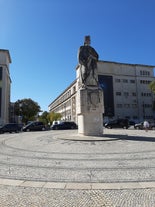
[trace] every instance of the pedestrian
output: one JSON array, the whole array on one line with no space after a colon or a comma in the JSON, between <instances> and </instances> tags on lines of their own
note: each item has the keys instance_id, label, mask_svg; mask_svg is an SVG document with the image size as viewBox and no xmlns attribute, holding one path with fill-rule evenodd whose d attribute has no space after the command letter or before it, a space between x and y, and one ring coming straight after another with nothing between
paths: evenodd
<instances>
[{"instance_id":1,"label":"pedestrian","mask_svg":"<svg viewBox=\"0 0 155 207\"><path fill-rule=\"evenodd\" d=\"M145 120L143 124L143 126L146 132L148 131L149 127L149 122Z\"/></svg>"}]
</instances>

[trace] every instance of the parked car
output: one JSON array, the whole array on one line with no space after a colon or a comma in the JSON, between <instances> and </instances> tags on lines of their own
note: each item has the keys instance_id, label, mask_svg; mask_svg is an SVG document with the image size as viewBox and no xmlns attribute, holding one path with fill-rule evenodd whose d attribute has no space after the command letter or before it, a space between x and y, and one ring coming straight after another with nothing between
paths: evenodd
<instances>
[{"instance_id":1,"label":"parked car","mask_svg":"<svg viewBox=\"0 0 155 207\"><path fill-rule=\"evenodd\" d=\"M135 129L144 129L143 122L140 122L136 124L134 126Z\"/></svg>"},{"instance_id":2,"label":"parked car","mask_svg":"<svg viewBox=\"0 0 155 207\"><path fill-rule=\"evenodd\" d=\"M150 123L150 126L152 130L155 130L155 123Z\"/></svg>"},{"instance_id":3,"label":"parked car","mask_svg":"<svg viewBox=\"0 0 155 207\"><path fill-rule=\"evenodd\" d=\"M144 122L141 122L134 125L135 130L136 129L142 129L140 130L144 129ZM149 123L149 129L155 129L155 123Z\"/></svg>"},{"instance_id":4,"label":"parked car","mask_svg":"<svg viewBox=\"0 0 155 207\"><path fill-rule=\"evenodd\" d=\"M136 124L135 121L129 120L129 126L134 126Z\"/></svg>"},{"instance_id":5,"label":"parked car","mask_svg":"<svg viewBox=\"0 0 155 207\"><path fill-rule=\"evenodd\" d=\"M10 123L6 124L0 127L0 133L4 133L9 132L9 133L16 132L17 133L21 131L22 127L22 125L21 124L13 123Z\"/></svg>"},{"instance_id":6,"label":"parked car","mask_svg":"<svg viewBox=\"0 0 155 207\"><path fill-rule=\"evenodd\" d=\"M46 128L43 122L35 121L36 122L32 122L23 127L23 129L21 129L25 132L26 130L27 132L30 131L42 131L46 129Z\"/></svg>"},{"instance_id":7,"label":"parked car","mask_svg":"<svg viewBox=\"0 0 155 207\"><path fill-rule=\"evenodd\" d=\"M61 122L57 124L52 125L51 129L55 130L62 129L77 129L78 127L76 123L75 122L71 122L65 121L66 122Z\"/></svg>"},{"instance_id":8,"label":"parked car","mask_svg":"<svg viewBox=\"0 0 155 207\"><path fill-rule=\"evenodd\" d=\"M129 123L128 119L115 119L117 120L113 120L108 122L104 124L105 128L112 128L110 129L115 128L124 128L128 129L129 127Z\"/></svg>"}]
</instances>

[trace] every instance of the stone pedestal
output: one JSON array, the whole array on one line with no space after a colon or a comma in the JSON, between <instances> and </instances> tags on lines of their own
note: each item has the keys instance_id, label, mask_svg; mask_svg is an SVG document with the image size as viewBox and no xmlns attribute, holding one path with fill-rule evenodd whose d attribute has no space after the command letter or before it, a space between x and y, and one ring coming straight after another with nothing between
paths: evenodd
<instances>
[{"instance_id":1,"label":"stone pedestal","mask_svg":"<svg viewBox=\"0 0 155 207\"><path fill-rule=\"evenodd\" d=\"M100 89L96 87L92 87L92 88L83 88L78 90L77 93L77 108L78 128L78 133L83 135L90 136L99 136L103 135L103 115L104 111L103 100L103 91Z\"/></svg>"}]
</instances>

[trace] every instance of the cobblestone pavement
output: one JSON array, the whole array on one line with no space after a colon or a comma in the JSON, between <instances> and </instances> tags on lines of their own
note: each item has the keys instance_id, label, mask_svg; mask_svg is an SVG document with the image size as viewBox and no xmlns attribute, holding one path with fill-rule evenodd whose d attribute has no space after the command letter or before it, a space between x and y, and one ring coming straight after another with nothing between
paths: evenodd
<instances>
[{"instance_id":1,"label":"cobblestone pavement","mask_svg":"<svg viewBox=\"0 0 155 207\"><path fill-rule=\"evenodd\" d=\"M31 132L25 133L0 135L0 207L9 207L13 206L20 207L46 207L50 206L83 207L137 207L155 207L155 131L130 130L111 130L105 129L103 137L83 137L78 135L76 130L62 131Z\"/></svg>"},{"instance_id":2,"label":"cobblestone pavement","mask_svg":"<svg viewBox=\"0 0 155 207\"><path fill-rule=\"evenodd\" d=\"M109 190L72 190L50 189L25 187L0 186L0 206L3 207L155 207L155 189L135 189Z\"/></svg>"}]
</instances>

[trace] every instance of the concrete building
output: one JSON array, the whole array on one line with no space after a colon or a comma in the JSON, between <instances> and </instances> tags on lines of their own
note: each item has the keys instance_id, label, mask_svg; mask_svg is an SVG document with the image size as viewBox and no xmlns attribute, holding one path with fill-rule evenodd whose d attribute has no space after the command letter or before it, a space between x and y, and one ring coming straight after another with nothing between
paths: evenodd
<instances>
[{"instance_id":1,"label":"concrete building","mask_svg":"<svg viewBox=\"0 0 155 207\"><path fill-rule=\"evenodd\" d=\"M11 59L10 54L8 50L0 49L0 125L4 124L8 122L9 122L9 116L10 98L10 89L11 81L10 77L9 66L11 62Z\"/></svg>"},{"instance_id":2,"label":"concrete building","mask_svg":"<svg viewBox=\"0 0 155 207\"><path fill-rule=\"evenodd\" d=\"M98 61L98 77L100 86L103 90L104 94L104 109L105 107L104 119L123 118L127 118L131 120L140 121L145 119L150 120L155 120L155 112L153 108L155 101L155 96L149 88L149 83L155 79L154 74L154 70L155 66L136 64L130 64L113 62L105 61ZM51 111L62 114L62 120L73 120L77 123L76 110L76 103L77 81L75 80L72 84L59 95L49 106L49 111Z\"/></svg>"}]
</instances>

